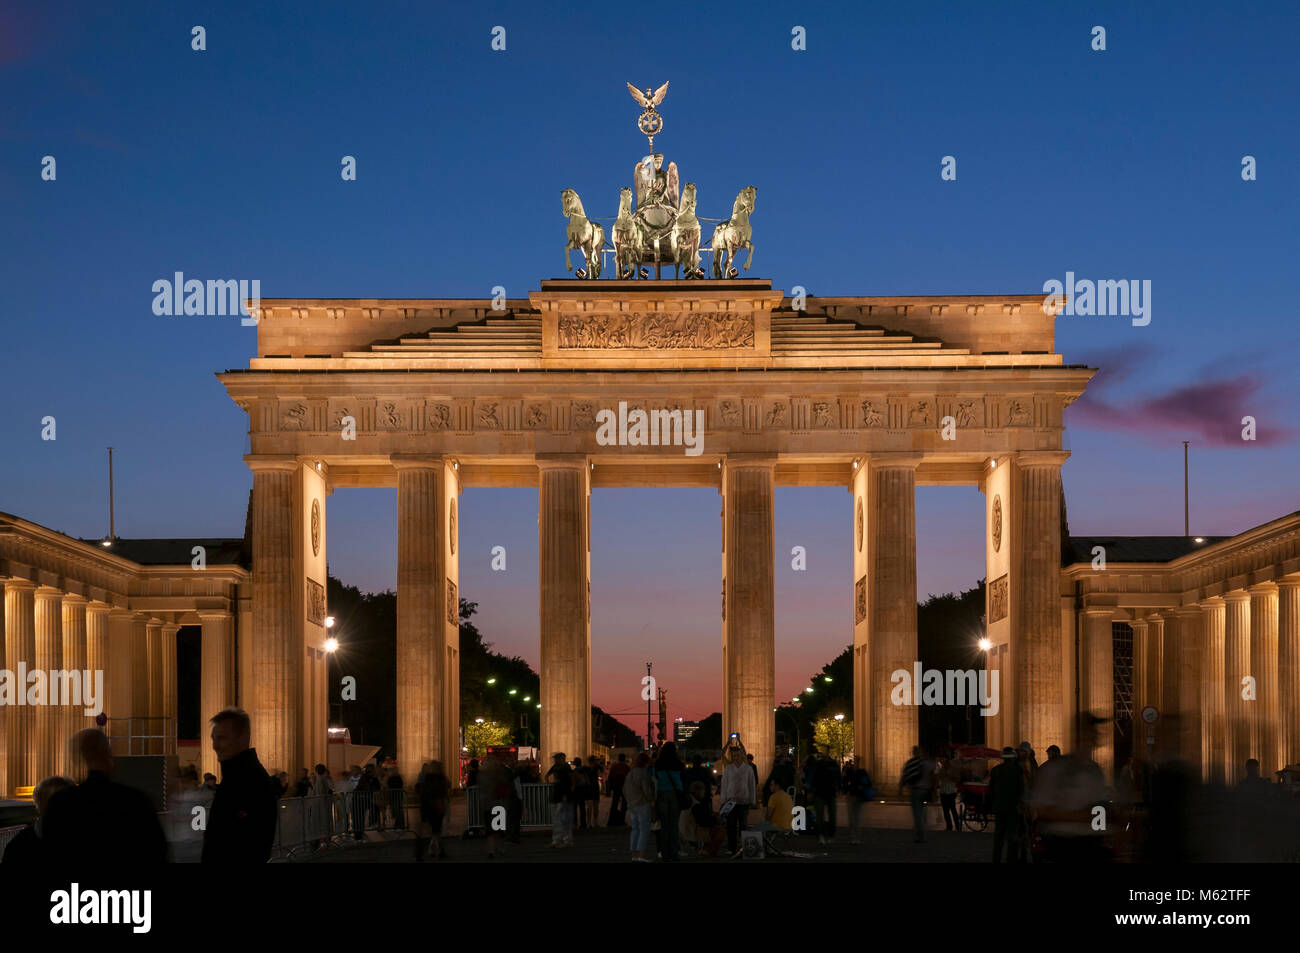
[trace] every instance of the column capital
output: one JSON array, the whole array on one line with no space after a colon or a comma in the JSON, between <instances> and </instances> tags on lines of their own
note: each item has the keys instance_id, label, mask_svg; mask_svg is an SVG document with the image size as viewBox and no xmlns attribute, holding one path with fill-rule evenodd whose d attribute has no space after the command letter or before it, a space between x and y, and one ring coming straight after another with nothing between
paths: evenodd
<instances>
[{"instance_id":1,"label":"column capital","mask_svg":"<svg viewBox=\"0 0 1300 953\"><path fill-rule=\"evenodd\" d=\"M10 589L18 591L32 590L36 590L38 587L36 583L24 578L18 577L10 577L2 581L3 585L6 590Z\"/></svg>"},{"instance_id":2,"label":"column capital","mask_svg":"<svg viewBox=\"0 0 1300 953\"><path fill-rule=\"evenodd\" d=\"M173 622L164 622L162 625L162 629L165 635L169 631L174 634L176 632L182 627L181 624Z\"/></svg>"},{"instance_id":3,"label":"column capital","mask_svg":"<svg viewBox=\"0 0 1300 953\"><path fill-rule=\"evenodd\" d=\"M1244 589L1238 589L1224 594L1223 598L1226 603L1231 603L1248 602L1251 594Z\"/></svg>"},{"instance_id":4,"label":"column capital","mask_svg":"<svg viewBox=\"0 0 1300 953\"><path fill-rule=\"evenodd\" d=\"M195 612L201 620L225 620L233 618L233 612L229 610L217 609L200 609Z\"/></svg>"},{"instance_id":5,"label":"column capital","mask_svg":"<svg viewBox=\"0 0 1300 953\"><path fill-rule=\"evenodd\" d=\"M1287 576L1279 579L1276 583L1279 589L1295 590L1300 588L1300 576Z\"/></svg>"},{"instance_id":6,"label":"column capital","mask_svg":"<svg viewBox=\"0 0 1300 953\"><path fill-rule=\"evenodd\" d=\"M1131 629L1137 630L1140 628L1145 631L1148 626L1148 621L1146 617L1132 619L1129 624Z\"/></svg>"},{"instance_id":7,"label":"column capital","mask_svg":"<svg viewBox=\"0 0 1300 953\"><path fill-rule=\"evenodd\" d=\"M36 588L35 593L37 597L44 598L57 598L62 599L65 593L56 587L41 585Z\"/></svg>"},{"instance_id":8,"label":"column capital","mask_svg":"<svg viewBox=\"0 0 1300 953\"><path fill-rule=\"evenodd\" d=\"M923 455L911 452L883 452L870 454L865 457L868 468L872 470L885 469L908 469L915 470L923 460Z\"/></svg>"},{"instance_id":9,"label":"column capital","mask_svg":"<svg viewBox=\"0 0 1300 953\"><path fill-rule=\"evenodd\" d=\"M1070 458L1070 452L1063 450L1036 450L1032 451L1017 451L1012 455L1017 466L1022 468L1037 467L1060 467Z\"/></svg>"},{"instance_id":10,"label":"column capital","mask_svg":"<svg viewBox=\"0 0 1300 953\"><path fill-rule=\"evenodd\" d=\"M389 462L396 469L400 471L404 469L439 469L445 466L449 461L449 456L436 454L394 453L389 455ZM458 465L453 462L453 466L458 469Z\"/></svg>"},{"instance_id":11,"label":"column capital","mask_svg":"<svg viewBox=\"0 0 1300 953\"><path fill-rule=\"evenodd\" d=\"M766 453L732 453L721 456L721 462L724 470L745 468L752 469L767 469L774 470L778 460L776 454Z\"/></svg>"},{"instance_id":12,"label":"column capital","mask_svg":"<svg viewBox=\"0 0 1300 953\"><path fill-rule=\"evenodd\" d=\"M243 459L250 470L255 472L264 471L280 471L289 472L296 471L302 464L296 457L289 455L255 454L245 454Z\"/></svg>"},{"instance_id":13,"label":"column capital","mask_svg":"<svg viewBox=\"0 0 1300 953\"><path fill-rule=\"evenodd\" d=\"M1246 592L1252 596L1259 595L1265 595L1277 592L1279 585L1272 581L1265 581L1248 586Z\"/></svg>"},{"instance_id":14,"label":"column capital","mask_svg":"<svg viewBox=\"0 0 1300 953\"><path fill-rule=\"evenodd\" d=\"M85 596L78 593L65 593L62 600L66 603L77 603L79 602L89 604L89 600Z\"/></svg>"},{"instance_id":15,"label":"column capital","mask_svg":"<svg viewBox=\"0 0 1300 953\"><path fill-rule=\"evenodd\" d=\"M112 611L114 607L110 604L95 600L89 600L87 607L87 612L101 612L106 614Z\"/></svg>"},{"instance_id":16,"label":"column capital","mask_svg":"<svg viewBox=\"0 0 1300 953\"><path fill-rule=\"evenodd\" d=\"M1086 606L1078 610L1080 614L1091 617L1104 616L1110 619L1115 613L1115 608L1108 606Z\"/></svg>"},{"instance_id":17,"label":"column capital","mask_svg":"<svg viewBox=\"0 0 1300 953\"><path fill-rule=\"evenodd\" d=\"M1169 611L1173 616L1180 617L1184 617L1199 616L1203 610L1199 605L1181 605Z\"/></svg>"},{"instance_id":18,"label":"column capital","mask_svg":"<svg viewBox=\"0 0 1300 953\"><path fill-rule=\"evenodd\" d=\"M589 458L586 454L578 453L548 453L546 454L536 454L533 459L539 470L556 469L577 469L590 471L591 467Z\"/></svg>"},{"instance_id":19,"label":"column capital","mask_svg":"<svg viewBox=\"0 0 1300 953\"><path fill-rule=\"evenodd\" d=\"M1221 596L1211 596L1199 601L1197 605L1203 612L1207 612L1222 609L1225 605L1225 599Z\"/></svg>"}]
</instances>

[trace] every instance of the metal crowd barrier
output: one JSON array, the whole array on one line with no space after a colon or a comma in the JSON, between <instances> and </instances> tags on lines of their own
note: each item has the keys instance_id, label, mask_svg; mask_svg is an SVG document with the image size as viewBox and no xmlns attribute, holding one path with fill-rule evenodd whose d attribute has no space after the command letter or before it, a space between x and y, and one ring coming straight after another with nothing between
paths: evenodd
<instances>
[{"instance_id":1,"label":"metal crowd barrier","mask_svg":"<svg viewBox=\"0 0 1300 953\"><path fill-rule=\"evenodd\" d=\"M9 842L11 840L27 826L25 825L17 825L8 827L0 828L0 858L3 858L3 853Z\"/></svg>"},{"instance_id":2,"label":"metal crowd barrier","mask_svg":"<svg viewBox=\"0 0 1300 953\"><path fill-rule=\"evenodd\" d=\"M523 809L520 824L520 829L533 828L548 828L552 826L550 807L550 785L546 783L530 783L521 785L523 792ZM486 821L485 814L486 800L480 788L476 786L466 789L467 799L467 814L466 829L476 831L485 829Z\"/></svg>"}]
</instances>

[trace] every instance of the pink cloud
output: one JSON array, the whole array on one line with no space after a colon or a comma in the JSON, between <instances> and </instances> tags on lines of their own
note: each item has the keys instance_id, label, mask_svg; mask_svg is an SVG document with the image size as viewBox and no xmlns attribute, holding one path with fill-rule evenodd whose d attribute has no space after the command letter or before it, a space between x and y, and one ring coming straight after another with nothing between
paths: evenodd
<instances>
[{"instance_id":1,"label":"pink cloud","mask_svg":"<svg viewBox=\"0 0 1300 953\"><path fill-rule=\"evenodd\" d=\"M1089 356L1085 362L1100 369L1082 398L1072 408L1071 425L1098 429L1195 440L1211 446L1241 447L1244 416L1256 419L1256 440L1259 445L1274 446L1290 442L1296 431L1279 423L1269 413L1276 403L1263 394L1265 381L1254 374L1244 373L1233 376L1206 377L1147 395L1127 396L1117 393L1140 367L1152 368L1152 347L1116 349Z\"/></svg>"}]
</instances>

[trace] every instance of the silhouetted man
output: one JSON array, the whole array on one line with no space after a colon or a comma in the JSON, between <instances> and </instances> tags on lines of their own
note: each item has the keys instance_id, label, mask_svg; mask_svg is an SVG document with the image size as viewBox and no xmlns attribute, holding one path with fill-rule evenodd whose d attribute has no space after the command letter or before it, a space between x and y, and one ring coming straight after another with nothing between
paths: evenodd
<instances>
[{"instance_id":1,"label":"silhouetted man","mask_svg":"<svg viewBox=\"0 0 1300 953\"><path fill-rule=\"evenodd\" d=\"M61 864L143 864L165 863L168 858L168 846L154 806L145 793L111 780L114 764L109 741L99 729L85 729L73 736L72 743L87 768L86 778L81 784L57 792L50 799L43 819L43 837L50 862Z\"/></svg>"},{"instance_id":2,"label":"silhouetted man","mask_svg":"<svg viewBox=\"0 0 1300 953\"><path fill-rule=\"evenodd\" d=\"M1026 794L1024 773L1018 762L1016 750L1006 746L1002 750L1002 762L993 768L989 777L986 810L993 813L995 822L994 850L993 863L1002 863L1005 849L1007 861L1015 862L1021 860L1022 810Z\"/></svg>"},{"instance_id":3,"label":"silhouetted man","mask_svg":"<svg viewBox=\"0 0 1300 953\"><path fill-rule=\"evenodd\" d=\"M222 778L209 810L201 860L205 863L232 864L264 863L269 860L277 822L277 800L268 775L250 744L251 728L249 716L240 709L228 708L212 717L211 741L221 766Z\"/></svg>"}]
</instances>

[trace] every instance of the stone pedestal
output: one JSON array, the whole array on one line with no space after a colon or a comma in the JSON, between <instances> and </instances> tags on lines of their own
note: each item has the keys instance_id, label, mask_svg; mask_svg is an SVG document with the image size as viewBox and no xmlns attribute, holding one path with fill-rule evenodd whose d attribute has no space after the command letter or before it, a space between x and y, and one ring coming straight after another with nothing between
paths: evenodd
<instances>
[{"instance_id":1,"label":"stone pedestal","mask_svg":"<svg viewBox=\"0 0 1300 953\"><path fill-rule=\"evenodd\" d=\"M770 771L775 752L773 706L775 699L774 598L774 457L729 456L723 463L722 491L723 515L723 702L722 735L724 743L732 732L738 732L748 754L753 755L761 783Z\"/></svg>"},{"instance_id":2,"label":"stone pedestal","mask_svg":"<svg viewBox=\"0 0 1300 953\"><path fill-rule=\"evenodd\" d=\"M218 761L210 743L211 717L225 708L235 706L233 614L225 611L213 612L199 612L202 629L201 645L200 721L199 728L201 773L211 773L219 776Z\"/></svg>"},{"instance_id":3,"label":"stone pedestal","mask_svg":"<svg viewBox=\"0 0 1300 953\"><path fill-rule=\"evenodd\" d=\"M401 773L412 784L424 760L439 759L450 776L455 771L459 753L458 640L459 610L454 551L456 546L451 514L459 485L453 463L439 456L395 456L391 459L398 472L397 754Z\"/></svg>"},{"instance_id":4,"label":"stone pedestal","mask_svg":"<svg viewBox=\"0 0 1300 953\"><path fill-rule=\"evenodd\" d=\"M1243 680L1251 674L1250 634L1251 630L1250 597L1248 593L1239 590L1225 594L1225 648L1224 663L1226 754L1226 778L1229 785L1235 784L1245 776L1245 761L1252 756L1251 745L1251 729L1252 713L1258 702L1243 700Z\"/></svg>"},{"instance_id":5,"label":"stone pedestal","mask_svg":"<svg viewBox=\"0 0 1300 953\"><path fill-rule=\"evenodd\" d=\"M1112 621L1113 609L1109 608L1085 609L1082 613L1082 627L1080 697L1082 710L1107 720L1097 733L1098 745L1092 754L1108 782L1114 778L1114 752L1112 720L1114 716L1114 678Z\"/></svg>"},{"instance_id":6,"label":"stone pedestal","mask_svg":"<svg viewBox=\"0 0 1300 953\"><path fill-rule=\"evenodd\" d=\"M587 758L591 755L590 666L590 575L589 528L590 465L584 455L539 456L539 540L541 692L541 762L549 766L551 755L563 751L570 760L576 756Z\"/></svg>"},{"instance_id":7,"label":"stone pedestal","mask_svg":"<svg viewBox=\"0 0 1300 953\"><path fill-rule=\"evenodd\" d=\"M1199 603L1202 610L1202 658L1203 674L1200 696L1202 760L1205 781L1222 784L1226 781L1225 660L1225 626L1226 604L1222 598L1215 597Z\"/></svg>"}]
</instances>

